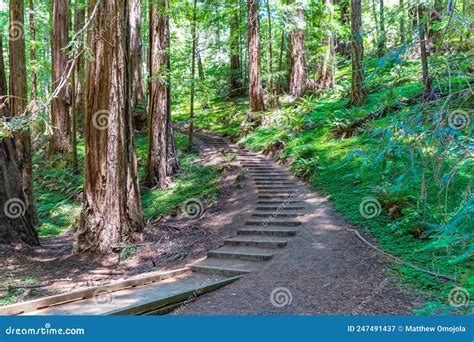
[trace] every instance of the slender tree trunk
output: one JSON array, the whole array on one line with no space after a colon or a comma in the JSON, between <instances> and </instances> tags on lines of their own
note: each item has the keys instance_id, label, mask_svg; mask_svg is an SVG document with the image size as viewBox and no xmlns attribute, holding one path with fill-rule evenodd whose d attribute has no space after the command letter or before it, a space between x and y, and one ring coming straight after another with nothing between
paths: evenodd
<instances>
[{"instance_id":1,"label":"slender tree trunk","mask_svg":"<svg viewBox=\"0 0 474 342\"><path fill-rule=\"evenodd\" d=\"M267 41L268 47L268 91L270 95L271 101L271 107L275 109L277 105L276 101L276 97L273 80L273 41L272 24L270 4L270 0L267 0L267 4L266 8L267 10L268 32L268 37Z\"/></svg>"},{"instance_id":2,"label":"slender tree trunk","mask_svg":"<svg viewBox=\"0 0 474 342\"><path fill-rule=\"evenodd\" d=\"M292 10L296 11L290 17L290 29L289 36L291 47L291 73L289 90L291 97L298 98L302 96L306 90L308 83L306 69L306 56L305 33L305 22L304 11L300 4L296 4L297 7ZM295 5L295 0L290 0L289 3Z\"/></svg>"},{"instance_id":3,"label":"slender tree trunk","mask_svg":"<svg viewBox=\"0 0 474 342\"><path fill-rule=\"evenodd\" d=\"M257 112L264 111L265 109L263 93L263 89L261 84L260 71L260 37L259 28L258 5L258 0L247 0L248 10L248 38L249 60L248 64L249 72L249 87L250 109L251 112Z\"/></svg>"},{"instance_id":4,"label":"slender tree trunk","mask_svg":"<svg viewBox=\"0 0 474 342\"><path fill-rule=\"evenodd\" d=\"M351 0L340 0L339 4L340 12L340 23L342 27L346 27L350 20L350 16L349 1ZM342 39L338 35L336 45L336 51L342 55L348 57L350 56L350 44L346 41Z\"/></svg>"},{"instance_id":5,"label":"slender tree trunk","mask_svg":"<svg viewBox=\"0 0 474 342\"><path fill-rule=\"evenodd\" d=\"M240 59L239 28L238 12L236 9L230 20L230 85L230 96L234 98L234 97L238 97L243 95L244 91L241 75L242 71L241 63Z\"/></svg>"},{"instance_id":6,"label":"slender tree trunk","mask_svg":"<svg viewBox=\"0 0 474 342\"><path fill-rule=\"evenodd\" d=\"M405 16L407 12L406 12L404 0L399 0L399 4L400 26L400 43L403 44L404 44L406 40L405 35L406 35L405 26L405 22L406 18Z\"/></svg>"},{"instance_id":7,"label":"slender tree trunk","mask_svg":"<svg viewBox=\"0 0 474 342\"><path fill-rule=\"evenodd\" d=\"M30 83L31 91L31 99L36 102L37 94L37 85L36 62L36 46L35 48L36 40L36 32L34 16L34 0L29 0L29 17L30 39L30 61L31 85Z\"/></svg>"},{"instance_id":8,"label":"slender tree trunk","mask_svg":"<svg viewBox=\"0 0 474 342\"><path fill-rule=\"evenodd\" d=\"M192 25L192 45L191 68L191 85L190 108L189 122L188 143L188 149L190 150L193 144L194 114L195 89L195 74L196 56L197 34L197 27L196 29L197 23L197 0L194 0L193 11L193 16L191 25Z\"/></svg>"},{"instance_id":9,"label":"slender tree trunk","mask_svg":"<svg viewBox=\"0 0 474 342\"><path fill-rule=\"evenodd\" d=\"M85 95L84 88L84 79L85 75L84 60L83 56L80 56L76 63L75 71L76 75L74 84L76 100L74 103L77 116L84 116L84 107L85 103L84 99ZM74 31L77 32L82 29L85 24L85 9L81 8L76 8L74 16Z\"/></svg>"},{"instance_id":10,"label":"slender tree trunk","mask_svg":"<svg viewBox=\"0 0 474 342\"><path fill-rule=\"evenodd\" d=\"M430 100L432 97L432 91L431 80L429 74L428 57L426 32L427 28L427 20L426 9L424 5L420 4L416 6L416 13L414 13L415 19L415 26L418 26L418 32L420 48L420 56L422 67L422 79L424 87L423 96L425 100Z\"/></svg>"},{"instance_id":11,"label":"slender tree trunk","mask_svg":"<svg viewBox=\"0 0 474 342\"><path fill-rule=\"evenodd\" d=\"M128 6L127 0L102 0L93 19L94 29L88 30L88 45L95 60L87 61L85 129L86 156L85 161L85 176L83 210L81 221L76 234L75 251L80 252L88 251L106 253L110 253L114 246L139 239L144 226L143 213L140 200L134 148L130 98L131 90L131 72L128 61L130 52ZM89 0L89 13L96 4L96 0Z\"/></svg>"},{"instance_id":12,"label":"slender tree trunk","mask_svg":"<svg viewBox=\"0 0 474 342\"><path fill-rule=\"evenodd\" d=\"M131 102L132 108L135 108L138 102L142 101L144 97L143 81L142 74L142 49L141 26L141 0L130 0L130 23L131 33L130 31L131 53L130 61L132 72L132 93Z\"/></svg>"},{"instance_id":13,"label":"slender tree trunk","mask_svg":"<svg viewBox=\"0 0 474 342\"><path fill-rule=\"evenodd\" d=\"M385 17L384 13L385 9L384 4L384 0L379 0L379 21L380 31L378 39L378 54L379 56L383 56L385 54L386 50L386 40L385 21Z\"/></svg>"},{"instance_id":14,"label":"slender tree trunk","mask_svg":"<svg viewBox=\"0 0 474 342\"><path fill-rule=\"evenodd\" d=\"M152 77L150 94L149 121L149 143L147 173L146 177L149 186L156 186L160 188L164 188L168 185L167 181L168 177L176 173L179 167L173 136L171 125L170 86L169 82L170 78L170 59L169 52L170 42L168 4L168 0L155 0L150 9L151 15L150 50L152 54L151 59L151 73Z\"/></svg>"},{"instance_id":15,"label":"slender tree trunk","mask_svg":"<svg viewBox=\"0 0 474 342\"><path fill-rule=\"evenodd\" d=\"M280 50L279 59L278 70L277 91L277 96L280 96L282 93L282 86L283 66L283 57L285 46L285 28L283 28L282 31L281 35Z\"/></svg>"},{"instance_id":16,"label":"slender tree trunk","mask_svg":"<svg viewBox=\"0 0 474 342\"><path fill-rule=\"evenodd\" d=\"M323 44L325 47L325 51L322 59L320 76L317 82L317 87L321 89L331 88L334 86L335 70L335 53L334 40L332 36L332 32L328 32L328 33L324 39ZM325 17L326 20L322 23L327 29L332 26L333 16L333 0L323 0L323 4L325 5L325 10L328 13Z\"/></svg>"},{"instance_id":17,"label":"slender tree trunk","mask_svg":"<svg viewBox=\"0 0 474 342\"><path fill-rule=\"evenodd\" d=\"M54 91L59 84L67 67L67 51L64 50L68 43L68 0L53 0L53 14L52 19L53 23L52 36L52 91ZM70 95L68 87L63 87L56 98L52 101L51 116L51 122L53 129L53 133L50 143L49 156L59 153L67 154L72 153L72 144L71 123L69 110L70 100Z\"/></svg>"},{"instance_id":18,"label":"slender tree trunk","mask_svg":"<svg viewBox=\"0 0 474 342\"><path fill-rule=\"evenodd\" d=\"M8 85L6 77L5 66L3 55L2 35L0 35L0 117L3 117L10 116L9 110L8 99Z\"/></svg>"},{"instance_id":19,"label":"slender tree trunk","mask_svg":"<svg viewBox=\"0 0 474 342\"><path fill-rule=\"evenodd\" d=\"M350 95L350 105L360 105L365 101L366 95L366 91L364 88L364 72L362 63L364 54L362 23L362 13L361 0L351 0L351 32L352 36L351 45L352 69L352 81Z\"/></svg>"},{"instance_id":20,"label":"slender tree trunk","mask_svg":"<svg viewBox=\"0 0 474 342\"><path fill-rule=\"evenodd\" d=\"M27 86L26 63L25 49L24 26L24 0L10 0L10 29L9 52L9 63L10 77L9 82L10 96L10 112L12 116L26 116L25 110L27 103ZM35 210L33 190L32 165L31 138L29 128L24 128L14 132L14 147L17 158L16 162L20 171L20 180L24 198L26 205L26 210L33 225L37 223L36 210Z\"/></svg>"}]
</instances>

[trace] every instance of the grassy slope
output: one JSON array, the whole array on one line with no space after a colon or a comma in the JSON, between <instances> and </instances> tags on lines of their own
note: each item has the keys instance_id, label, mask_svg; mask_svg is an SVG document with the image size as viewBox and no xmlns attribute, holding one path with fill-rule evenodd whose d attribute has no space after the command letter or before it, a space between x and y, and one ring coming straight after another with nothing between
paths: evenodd
<instances>
[{"instance_id":1,"label":"grassy slope","mask_svg":"<svg viewBox=\"0 0 474 342\"><path fill-rule=\"evenodd\" d=\"M232 103L216 101L209 111L202 111L196 115L195 123L199 127L234 137L247 147L254 150L264 150L274 146L281 149L280 159L292 162L292 169L295 174L308 180L313 187L329 197L334 202L335 208L355 226L367 227L381 248L392 254L422 267L455 277L458 283L472 292L474 285L469 254L472 243L472 214L454 216L462 195L472 182L472 164L450 152L441 153L436 148L436 134L425 134L423 142L418 139L429 127L432 119L419 118L419 113L431 116L440 103L424 109L417 106L405 106L401 109L369 124L362 134L346 139L336 138L333 133L335 123L345 123L376 109L382 103L408 98L423 88L418 81L419 65L417 61L391 67L382 66L373 63L368 73L368 89L370 93L367 103L359 107L347 108L348 66L340 68L338 76L339 87L318 97L309 97L300 101L298 107L286 105L282 111L267 115L274 124L252 130L248 135L239 137L240 125L247 113L245 102ZM449 291L456 283L447 282L405 266L393 266L393 271L401 275L403 280L426 295L428 303L419 313L438 312L447 312L454 309L446 305ZM450 226L452 217L460 216L457 229L460 233L455 243L442 235L433 240L429 235L430 230L443 225ZM459 77L446 80L440 76L441 72L434 68L433 72L441 81L434 83L444 91L452 93L466 87L466 80ZM365 197L376 198L382 206L380 215L370 219L362 217L359 206ZM459 168L448 186L441 191L443 180L438 174L444 175L456 164ZM423 206L422 187L426 188L426 209L420 210ZM429 248L433 241L437 241L442 248ZM462 103L463 106L472 106L472 97ZM177 115L176 120L186 120L185 115ZM410 148L416 142L420 150ZM436 162L439 167L430 167Z\"/></svg>"}]
</instances>

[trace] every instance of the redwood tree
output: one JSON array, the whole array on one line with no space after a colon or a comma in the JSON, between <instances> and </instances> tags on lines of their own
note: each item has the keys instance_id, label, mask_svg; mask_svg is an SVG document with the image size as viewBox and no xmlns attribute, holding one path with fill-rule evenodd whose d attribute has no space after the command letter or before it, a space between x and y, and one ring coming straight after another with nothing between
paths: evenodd
<instances>
[{"instance_id":1,"label":"redwood tree","mask_svg":"<svg viewBox=\"0 0 474 342\"><path fill-rule=\"evenodd\" d=\"M360 105L365 101L366 95L366 91L364 88L364 72L362 62L364 53L362 23L362 13L361 0L351 0L351 47L352 69L352 81L350 93L350 105Z\"/></svg>"},{"instance_id":2,"label":"redwood tree","mask_svg":"<svg viewBox=\"0 0 474 342\"><path fill-rule=\"evenodd\" d=\"M326 11L326 17L323 23L327 32L324 39L323 44L325 49L322 60L321 66L320 75L317 81L317 87L321 89L330 88L334 87L335 69L335 53L334 40L332 36L332 32L330 30L333 18L333 0L323 0L324 7L323 11Z\"/></svg>"},{"instance_id":3,"label":"redwood tree","mask_svg":"<svg viewBox=\"0 0 474 342\"><path fill-rule=\"evenodd\" d=\"M259 28L258 5L258 0L247 0L248 10L248 47L249 89L250 111L254 112L265 111L263 92L260 75L260 39Z\"/></svg>"},{"instance_id":4,"label":"redwood tree","mask_svg":"<svg viewBox=\"0 0 474 342\"><path fill-rule=\"evenodd\" d=\"M8 108L8 87L6 78L5 65L3 56L3 52L2 35L0 35L0 117L7 116L9 111Z\"/></svg>"},{"instance_id":5,"label":"redwood tree","mask_svg":"<svg viewBox=\"0 0 474 342\"><path fill-rule=\"evenodd\" d=\"M241 76L240 47L239 49L239 13L238 8L234 8L231 16L230 23L230 85L230 97L238 97L244 95L244 89Z\"/></svg>"},{"instance_id":6,"label":"redwood tree","mask_svg":"<svg viewBox=\"0 0 474 342\"><path fill-rule=\"evenodd\" d=\"M141 21L141 16L142 12L141 7L141 0L130 0L130 61L132 76L132 84L131 105L133 109L144 97L144 93L142 73L142 54Z\"/></svg>"},{"instance_id":7,"label":"redwood tree","mask_svg":"<svg viewBox=\"0 0 474 342\"><path fill-rule=\"evenodd\" d=\"M177 172L178 166L178 161L173 136L171 124L170 83L170 58L169 53L170 39L168 5L168 0L155 0L151 5L150 12L150 48L151 56L150 63L152 79L150 87L149 101L149 144L147 170L146 178L149 185L162 188L167 186L167 178Z\"/></svg>"},{"instance_id":8,"label":"redwood tree","mask_svg":"<svg viewBox=\"0 0 474 342\"><path fill-rule=\"evenodd\" d=\"M52 89L53 93L59 85L61 80L64 76L68 61L67 52L65 49L68 43L68 0L53 0L52 31ZM53 132L50 143L49 156L53 155L57 153L72 153L72 143L71 122L69 112L69 106L71 102L69 95L68 87L64 86L59 92L57 97L53 99L51 111L51 123L53 128Z\"/></svg>"},{"instance_id":9,"label":"redwood tree","mask_svg":"<svg viewBox=\"0 0 474 342\"><path fill-rule=\"evenodd\" d=\"M109 253L113 247L125 242L131 242L139 239L144 226L143 213L139 195L136 160L134 149L130 99L130 69L127 62L129 57L129 24L127 0L105 0L100 2L96 15L92 18L94 27L88 31L88 46L95 59L87 61L85 127L85 142L86 148L83 211L80 224L76 233L75 252L89 251ZM89 0L89 11L93 8L96 0Z\"/></svg>"},{"instance_id":10,"label":"redwood tree","mask_svg":"<svg viewBox=\"0 0 474 342\"><path fill-rule=\"evenodd\" d=\"M291 50L290 49L291 68L289 90L290 94L294 99L302 96L306 90L308 82L306 71L306 56L305 33L305 22L304 11L301 4L297 3L293 0L287 2L293 6L292 13L289 18L289 23L290 27L289 31L289 35Z\"/></svg>"},{"instance_id":11,"label":"redwood tree","mask_svg":"<svg viewBox=\"0 0 474 342\"><path fill-rule=\"evenodd\" d=\"M27 94L27 82L26 63L25 48L24 15L24 0L10 0L10 23L9 30L10 34L9 45L9 63L10 77L9 82L10 98L9 100L11 116L26 116ZM31 138L29 128L23 128L14 132L15 148L17 158L16 162L20 171L20 181L27 212L33 224L37 222L34 203L32 173Z\"/></svg>"}]
</instances>

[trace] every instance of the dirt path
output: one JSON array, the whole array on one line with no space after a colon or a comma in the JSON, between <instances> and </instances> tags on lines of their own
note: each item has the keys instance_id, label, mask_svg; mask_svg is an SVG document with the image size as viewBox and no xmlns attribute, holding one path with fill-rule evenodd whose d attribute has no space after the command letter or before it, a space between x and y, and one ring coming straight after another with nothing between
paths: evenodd
<instances>
[{"instance_id":1,"label":"dirt path","mask_svg":"<svg viewBox=\"0 0 474 342\"><path fill-rule=\"evenodd\" d=\"M411 314L411 310L422 303L422 299L402 288L395 279L387 274L388 266L351 232L345 229L350 227L346 222L335 214L328 200L314 192L293 177L287 169L258 154L240 152L239 160L249 181L253 184L249 199L253 200L253 214L248 220L242 219L237 236L221 248L208 254L210 258L197 266L197 271L211 273L250 273L242 276L240 280L226 287L200 297L171 314L190 315L368 315ZM255 244L263 237L268 239L288 241L282 246Z\"/></svg>"}]
</instances>

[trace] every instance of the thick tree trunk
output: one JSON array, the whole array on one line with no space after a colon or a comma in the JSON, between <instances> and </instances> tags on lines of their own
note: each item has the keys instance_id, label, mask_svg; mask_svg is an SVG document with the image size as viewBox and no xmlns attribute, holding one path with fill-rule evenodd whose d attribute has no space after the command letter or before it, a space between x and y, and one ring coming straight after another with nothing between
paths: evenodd
<instances>
[{"instance_id":1,"label":"thick tree trunk","mask_svg":"<svg viewBox=\"0 0 474 342\"><path fill-rule=\"evenodd\" d=\"M362 15L361 0L351 0L351 32L352 36L351 45L352 69L352 81L350 93L350 105L360 105L365 101L366 95L366 91L364 88L364 72L362 63L364 54L362 23Z\"/></svg>"},{"instance_id":2,"label":"thick tree trunk","mask_svg":"<svg viewBox=\"0 0 474 342\"><path fill-rule=\"evenodd\" d=\"M248 60L249 68L249 89L250 111L255 112L264 111L265 109L263 93L263 89L261 84L260 71L260 37L259 28L258 5L258 0L247 0L248 10L248 39L249 61Z\"/></svg>"},{"instance_id":3,"label":"thick tree trunk","mask_svg":"<svg viewBox=\"0 0 474 342\"><path fill-rule=\"evenodd\" d=\"M143 212L140 201L133 138L130 98L130 82L131 74L129 66L129 36L128 5L127 0L105 0L100 2L99 8L93 20L94 27L88 33L88 45L95 60L87 61L85 129L86 154L83 211L81 222L76 234L75 251L80 252L90 251L95 252L110 253L112 248L123 243L137 241L144 227ZM96 0L89 0L89 12L95 6Z\"/></svg>"},{"instance_id":4,"label":"thick tree trunk","mask_svg":"<svg viewBox=\"0 0 474 342\"><path fill-rule=\"evenodd\" d=\"M169 52L170 42L168 0L154 0L156 1L151 8L150 24L151 28L150 34L151 68L152 81L150 86L149 127L149 143L147 173L146 177L149 186L156 186L160 188L165 188L168 184L168 177L176 173L179 167L173 136L171 124L170 81L170 59Z\"/></svg>"},{"instance_id":5,"label":"thick tree trunk","mask_svg":"<svg viewBox=\"0 0 474 342\"><path fill-rule=\"evenodd\" d=\"M240 58L239 39L238 11L236 10L232 15L230 21L230 96L234 98L244 95L244 88L242 83L241 72L242 70Z\"/></svg>"},{"instance_id":6,"label":"thick tree trunk","mask_svg":"<svg viewBox=\"0 0 474 342\"><path fill-rule=\"evenodd\" d=\"M52 35L52 92L58 87L67 67L67 52L64 48L68 45L68 0L53 0L53 9L52 22L53 22ZM52 100L51 117L51 123L53 128L53 132L50 143L49 156L59 153L67 154L72 153L72 144L71 123L69 111L69 106L71 102L68 87L63 87L56 98Z\"/></svg>"},{"instance_id":7,"label":"thick tree trunk","mask_svg":"<svg viewBox=\"0 0 474 342\"><path fill-rule=\"evenodd\" d=\"M27 84L25 46L24 29L24 0L10 0L10 29L9 52L9 66L10 74L9 85L10 93L10 112L12 116L26 116L25 110L27 103ZM14 132L14 148L16 152L17 159L16 161L20 171L20 180L27 211L32 224L37 224L36 212L34 204L32 169L31 140L30 132L28 128L24 128Z\"/></svg>"},{"instance_id":8,"label":"thick tree trunk","mask_svg":"<svg viewBox=\"0 0 474 342\"><path fill-rule=\"evenodd\" d=\"M5 69L5 65L3 56L3 52L2 35L0 35L0 117L9 116L8 95L8 88Z\"/></svg>"},{"instance_id":9,"label":"thick tree trunk","mask_svg":"<svg viewBox=\"0 0 474 342\"><path fill-rule=\"evenodd\" d=\"M130 59L132 74L132 95L131 100L132 110L136 106L138 102L142 101L144 97L143 81L142 74L142 49L141 26L141 0L130 0L130 41L131 45L130 50L131 55Z\"/></svg>"},{"instance_id":10,"label":"thick tree trunk","mask_svg":"<svg viewBox=\"0 0 474 342\"><path fill-rule=\"evenodd\" d=\"M316 82L319 89L325 89L334 87L335 69L335 53L334 40L332 36L332 32L328 32L327 36L324 39L323 43L325 47L325 51L323 55L321 66L320 76ZM327 11L323 25L328 28L330 27L333 19L333 0L322 0L325 7L324 11Z\"/></svg>"},{"instance_id":11,"label":"thick tree trunk","mask_svg":"<svg viewBox=\"0 0 474 342\"><path fill-rule=\"evenodd\" d=\"M10 138L5 138L0 141L0 244L24 243L30 245L39 245L37 233L32 223L32 219L27 211L25 201L21 187L20 174L16 161L15 153L10 143Z\"/></svg>"},{"instance_id":12,"label":"thick tree trunk","mask_svg":"<svg viewBox=\"0 0 474 342\"><path fill-rule=\"evenodd\" d=\"M294 0L289 1L289 3L297 7L293 8L294 13L290 17L290 29L289 36L291 47L291 72L289 90L291 97L298 98L302 96L306 90L308 83L306 69L306 56L305 33L305 22L304 11L300 4L295 4Z\"/></svg>"}]
</instances>

